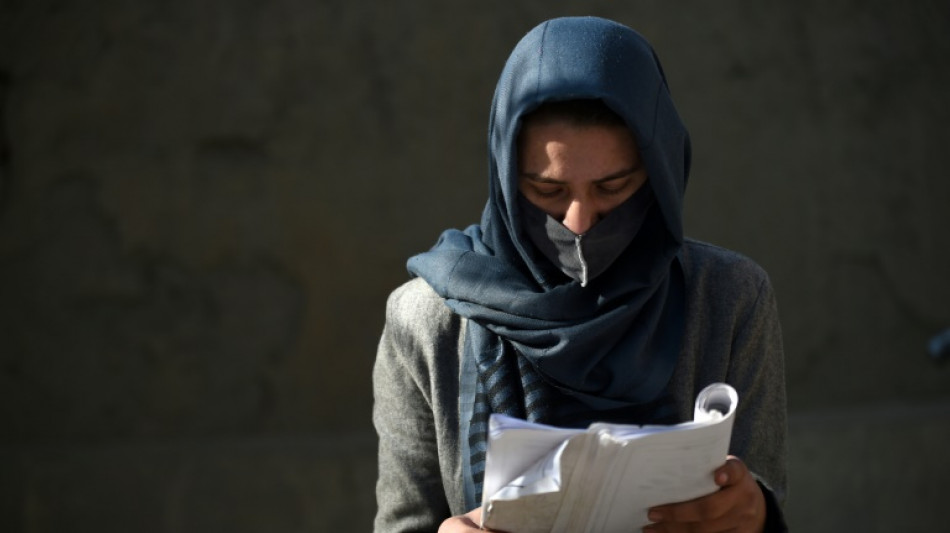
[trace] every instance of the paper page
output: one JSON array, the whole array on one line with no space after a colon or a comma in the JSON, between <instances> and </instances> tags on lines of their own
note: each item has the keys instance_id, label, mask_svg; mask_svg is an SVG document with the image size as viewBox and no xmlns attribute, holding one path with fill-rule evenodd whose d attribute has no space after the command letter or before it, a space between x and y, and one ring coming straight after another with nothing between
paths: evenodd
<instances>
[{"instance_id":1,"label":"paper page","mask_svg":"<svg viewBox=\"0 0 950 533\"><path fill-rule=\"evenodd\" d=\"M584 433L523 422L505 417L495 421L491 433L486 468L485 498L485 525L500 530L563 533L610 533L640 528L648 524L646 510L655 505L689 500L717 490L711 473L725 462L738 398L733 388L725 384L715 384L704 389L696 399L694 421L671 426L642 426L594 424ZM549 491L558 484L561 490ZM501 490L514 479L518 481Z\"/></svg>"},{"instance_id":2,"label":"paper page","mask_svg":"<svg viewBox=\"0 0 950 533\"><path fill-rule=\"evenodd\" d=\"M502 526L507 531L522 533L551 533L551 524L561 505L562 492L550 492L541 494L528 495L516 500L494 500L485 505L481 528L500 531Z\"/></svg>"},{"instance_id":3,"label":"paper page","mask_svg":"<svg viewBox=\"0 0 950 533\"><path fill-rule=\"evenodd\" d=\"M540 460L530 467L520 476L510 482L494 494L491 501L506 500L511 500L526 496L557 491L561 489L561 474L560 463L563 450L568 446L571 440L566 440L555 448L554 452L543 455Z\"/></svg>"},{"instance_id":4,"label":"paper page","mask_svg":"<svg viewBox=\"0 0 950 533\"><path fill-rule=\"evenodd\" d=\"M552 524L563 504L562 497L568 493L567 488L578 464L580 455L584 453L589 435L575 432L575 434L558 445L554 452L547 455L531 467L530 471L523 476L514 480L496 493L485 505L482 517L482 527L490 529L501 529L523 533L537 531L548 533L552 531ZM540 489L550 488L556 481L559 490L540 493ZM512 498L518 494L517 500ZM519 483L525 483L524 488Z\"/></svg>"},{"instance_id":5,"label":"paper page","mask_svg":"<svg viewBox=\"0 0 950 533\"><path fill-rule=\"evenodd\" d=\"M616 440L607 444L624 449L617 455L623 459L615 463L609 479L605 479L605 485L610 484L609 490L603 490L592 516L592 523L589 531L604 532L620 531L631 526L638 529L650 523L647 517L648 509L656 505L685 501L709 494L718 489L713 479L713 471L723 464L727 455L738 398L733 388L724 384L715 384L703 389L697 397L693 422L671 426L665 431L641 432L632 439Z\"/></svg>"},{"instance_id":6,"label":"paper page","mask_svg":"<svg viewBox=\"0 0 950 533\"><path fill-rule=\"evenodd\" d=\"M594 501L594 495L583 489L590 486L592 480L597 478L597 466L607 462L606 452L599 442L599 435L592 433L587 433L581 436L572 437L570 444L563 454L561 464L564 497L561 506L550 520L552 524L551 533L574 533L582 531L587 521L587 514Z\"/></svg>"},{"instance_id":7,"label":"paper page","mask_svg":"<svg viewBox=\"0 0 950 533\"><path fill-rule=\"evenodd\" d=\"M640 528L648 524L647 511L651 506L690 500L713 492L718 489L713 480L713 471L724 463L727 456L732 417L720 424L710 425L689 431L658 433L640 438L626 443L623 464L615 465L616 486L612 490L603 492L603 501L599 502L597 516L602 525L592 531L619 531L629 527Z\"/></svg>"},{"instance_id":8,"label":"paper page","mask_svg":"<svg viewBox=\"0 0 950 533\"><path fill-rule=\"evenodd\" d=\"M539 424L535 424L503 415L491 414L489 421L489 443L486 459L486 467L483 485L483 504L487 504L489 498L537 463L541 458L555 450L570 436L583 433L583 430L558 428Z\"/></svg>"}]
</instances>

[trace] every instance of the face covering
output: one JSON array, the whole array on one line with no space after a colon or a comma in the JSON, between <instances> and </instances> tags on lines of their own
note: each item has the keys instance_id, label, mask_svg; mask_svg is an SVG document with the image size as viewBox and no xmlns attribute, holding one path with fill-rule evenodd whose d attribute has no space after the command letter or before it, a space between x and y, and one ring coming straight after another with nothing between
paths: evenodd
<instances>
[{"instance_id":1,"label":"face covering","mask_svg":"<svg viewBox=\"0 0 950 533\"><path fill-rule=\"evenodd\" d=\"M604 272L627 247L639 231L654 200L654 196L648 180L634 195L612 210L582 235L576 234L532 203L519 192L518 199L523 216L525 232L540 252L566 275L586 286L588 282Z\"/></svg>"}]
</instances>

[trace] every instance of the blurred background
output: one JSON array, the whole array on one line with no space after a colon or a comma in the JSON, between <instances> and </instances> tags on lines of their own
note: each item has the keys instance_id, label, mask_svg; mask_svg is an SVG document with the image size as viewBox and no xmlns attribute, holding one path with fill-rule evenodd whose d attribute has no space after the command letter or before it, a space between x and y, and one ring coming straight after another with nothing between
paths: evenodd
<instances>
[{"instance_id":1,"label":"blurred background","mask_svg":"<svg viewBox=\"0 0 950 533\"><path fill-rule=\"evenodd\" d=\"M946 481L950 476L950 367L927 354L927 341L950 325L950 4L939 0L754 2L689 0L596 1L366 2L283 0L134 1L0 0L0 532L363 532L371 529L376 471L370 374L388 292L407 279L405 259L431 246L442 229L476 223L487 192L486 129L493 86L510 49L533 25L552 16L595 13L637 28L655 45L695 148L686 202L686 233L746 253L771 272L784 322L790 413L790 491L787 510L793 531L935 531L945 527Z\"/></svg>"}]
</instances>

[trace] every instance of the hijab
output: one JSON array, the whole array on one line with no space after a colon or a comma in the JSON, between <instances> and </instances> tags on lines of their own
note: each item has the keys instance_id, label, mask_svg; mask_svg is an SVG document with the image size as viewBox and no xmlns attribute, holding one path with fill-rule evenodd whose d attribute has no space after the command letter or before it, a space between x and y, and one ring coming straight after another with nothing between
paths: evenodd
<instances>
[{"instance_id":1,"label":"hijab","mask_svg":"<svg viewBox=\"0 0 950 533\"><path fill-rule=\"evenodd\" d=\"M578 410L594 414L654 402L669 382L679 354L685 310L682 274L677 257L683 244L681 209L690 161L689 136L675 109L659 62L650 44L634 30L615 22L593 16L551 19L530 30L515 47L503 69L494 94L489 124L489 196L478 225L444 231L433 248L408 260L410 274L424 278L452 311L467 319L462 357L463 378L477 381L473 407L460 403L461 414L474 412L471 428L460 428L471 437L473 465L481 459L484 425L478 413L497 412L552 424ZM599 99L624 120L636 140L653 195L651 206L634 238L607 268L584 285L566 276L539 251L526 230L526 217L518 198L517 138L523 117L546 101Z\"/></svg>"}]
</instances>

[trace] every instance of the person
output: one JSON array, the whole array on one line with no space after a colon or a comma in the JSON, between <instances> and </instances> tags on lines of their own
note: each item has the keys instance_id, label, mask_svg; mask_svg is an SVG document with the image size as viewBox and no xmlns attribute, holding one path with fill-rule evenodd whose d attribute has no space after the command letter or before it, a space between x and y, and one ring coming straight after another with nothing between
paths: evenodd
<instances>
[{"instance_id":1,"label":"person","mask_svg":"<svg viewBox=\"0 0 950 533\"><path fill-rule=\"evenodd\" d=\"M729 455L713 476L720 490L699 499L651 508L649 531L785 531L782 509L785 494L786 420L783 351L775 298L766 272L741 254L683 237L682 202L690 165L690 140L673 104L660 63L648 42L631 28L594 16L548 20L530 31L515 47L497 83L489 124L489 196L478 225L445 231L432 249L409 259L410 280L390 294L374 369L374 423L379 437L376 532L430 531L457 532L478 530L488 414L496 412L557 426L584 427L595 421L642 424L668 424L691 420L695 395L711 382L728 382L740 395Z\"/></svg>"}]
</instances>

